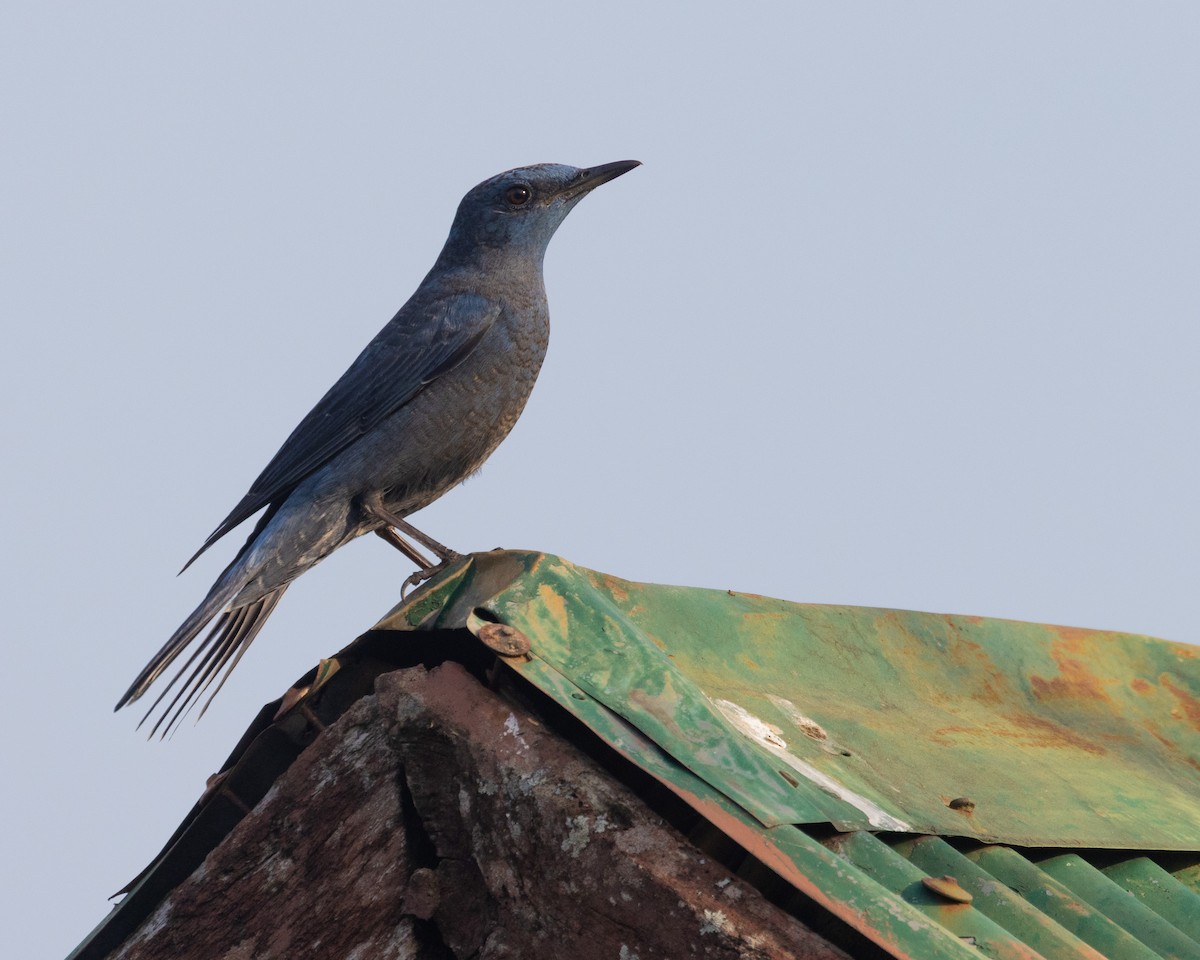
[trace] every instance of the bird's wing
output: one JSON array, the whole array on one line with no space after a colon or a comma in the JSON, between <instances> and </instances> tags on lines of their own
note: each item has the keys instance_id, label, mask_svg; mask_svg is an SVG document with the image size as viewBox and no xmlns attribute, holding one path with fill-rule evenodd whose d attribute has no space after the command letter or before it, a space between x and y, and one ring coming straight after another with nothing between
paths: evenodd
<instances>
[{"instance_id":1,"label":"bird's wing","mask_svg":"<svg viewBox=\"0 0 1200 960\"><path fill-rule=\"evenodd\" d=\"M294 430L240 502L210 536L184 568L228 532L266 505L286 497L292 488L414 397L422 388L460 363L474 348L498 317L501 309L497 303L473 294L459 294L432 301L415 310L407 304L361 353L359 357Z\"/></svg>"}]
</instances>

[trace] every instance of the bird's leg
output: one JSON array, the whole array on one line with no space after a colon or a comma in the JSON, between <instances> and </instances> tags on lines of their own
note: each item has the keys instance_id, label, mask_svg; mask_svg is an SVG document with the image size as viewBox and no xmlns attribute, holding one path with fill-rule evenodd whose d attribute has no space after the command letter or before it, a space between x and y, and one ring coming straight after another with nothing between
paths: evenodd
<instances>
[{"instance_id":1,"label":"bird's leg","mask_svg":"<svg viewBox=\"0 0 1200 960\"><path fill-rule=\"evenodd\" d=\"M400 551L409 559L423 569L427 569L434 565L410 544L405 540L389 525L375 529L375 533Z\"/></svg>"},{"instance_id":2,"label":"bird's leg","mask_svg":"<svg viewBox=\"0 0 1200 960\"><path fill-rule=\"evenodd\" d=\"M435 540L383 506L381 493L375 492L361 499L361 507L368 516L384 522L397 531L415 540L432 551L444 562L459 558L460 554Z\"/></svg>"},{"instance_id":3,"label":"bird's leg","mask_svg":"<svg viewBox=\"0 0 1200 960\"><path fill-rule=\"evenodd\" d=\"M393 517L390 523L398 530L408 535L433 552L445 563L459 558L461 554L435 540L406 521L397 517Z\"/></svg>"},{"instance_id":4,"label":"bird's leg","mask_svg":"<svg viewBox=\"0 0 1200 960\"><path fill-rule=\"evenodd\" d=\"M398 548L411 560L420 568L406 579L402 588L402 599L409 586L415 586L430 578L452 561L458 559L460 555L422 532L383 506L381 495L377 491L360 500L362 510L370 517L383 522L387 525L375 531L379 536ZM401 532L424 545L439 557L440 562L434 564L427 560L409 543L401 536Z\"/></svg>"}]
</instances>

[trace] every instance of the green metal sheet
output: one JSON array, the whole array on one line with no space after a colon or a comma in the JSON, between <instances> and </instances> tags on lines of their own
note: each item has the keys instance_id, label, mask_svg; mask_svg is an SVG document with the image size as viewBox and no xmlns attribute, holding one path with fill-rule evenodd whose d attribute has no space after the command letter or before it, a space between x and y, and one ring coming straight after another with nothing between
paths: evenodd
<instances>
[{"instance_id":1,"label":"green metal sheet","mask_svg":"<svg viewBox=\"0 0 1200 960\"><path fill-rule=\"evenodd\" d=\"M968 943L984 956L1005 960L1023 960L1040 955L981 911L965 903L947 901L929 889L923 882L929 875L869 832L860 831L839 836L830 841L830 845L866 874L874 879L904 902L911 904L936 921L960 939Z\"/></svg>"},{"instance_id":2,"label":"green metal sheet","mask_svg":"<svg viewBox=\"0 0 1200 960\"><path fill-rule=\"evenodd\" d=\"M1172 872L1173 877L1190 890L1200 895L1200 864L1192 864Z\"/></svg>"},{"instance_id":3,"label":"green metal sheet","mask_svg":"<svg viewBox=\"0 0 1200 960\"><path fill-rule=\"evenodd\" d=\"M1113 880L1160 916L1200 945L1200 895L1177 882L1173 876L1148 857L1136 857L1104 868L1103 872L1109 879Z\"/></svg>"},{"instance_id":4,"label":"green metal sheet","mask_svg":"<svg viewBox=\"0 0 1200 960\"><path fill-rule=\"evenodd\" d=\"M1047 958L1075 958L1091 960L1105 960L1102 954L1068 931L1005 884L1000 882L941 838L926 836L902 841L893 848L931 877L952 876L973 897L972 906L987 916L1040 955Z\"/></svg>"},{"instance_id":5,"label":"green metal sheet","mask_svg":"<svg viewBox=\"0 0 1200 960\"><path fill-rule=\"evenodd\" d=\"M1038 865L1043 872L1057 880L1096 910L1112 919L1161 956L1189 960L1200 957L1200 944L1173 926L1078 854L1070 853L1047 859Z\"/></svg>"},{"instance_id":6,"label":"green metal sheet","mask_svg":"<svg viewBox=\"0 0 1200 960\"><path fill-rule=\"evenodd\" d=\"M843 830L866 829L966 837L1025 846L1200 850L1200 661L1195 648L1141 636L981 618L880 609L801 604L730 592L638 584L588 570L551 555L499 551L469 557L380 622L380 628L459 627L481 618L511 625L528 636L533 649L515 665L544 687L525 664L544 664L582 696L560 701L584 721L599 708L615 713L687 769L767 825L828 822Z\"/></svg>"},{"instance_id":7,"label":"green metal sheet","mask_svg":"<svg viewBox=\"0 0 1200 960\"><path fill-rule=\"evenodd\" d=\"M513 626L528 638L528 653L504 656L510 666L592 729L604 741L676 792L713 824L784 879L897 957L1108 958L1200 957L1200 946L1170 920L1188 916L1197 855L1164 854L1174 874L1146 855L1107 864L1108 877L1074 852L1072 877L1089 872L1086 894L1055 878L1062 856L1035 863L1010 846L975 844L993 840L1047 848L1197 850L1196 725L1185 705L1197 682L1193 649L1148 638L933 614L791 604L759 597L629 583L543 555L499 552L470 559L379 624L388 629L466 626L483 639L488 621ZM799 825L824 823L843 831L819 843ZM939 891L950 876L958 902Z\"/></svg>"},{"instance_id":8,"label":"green metal sheet","mask_svg":"<svg viewBox=\"0 0 1200 960\"><path fill-rule=\"evenodd\" d=\"M1152 960L1159 955L1128 932L1117 919L1108 917L1078 896L1069 888L1041 870L1015 850L999 846L990 846L968 854L968 858L985 871L1007 886L1063 928L1113 960Z\"/></svg>"}]
</instances>

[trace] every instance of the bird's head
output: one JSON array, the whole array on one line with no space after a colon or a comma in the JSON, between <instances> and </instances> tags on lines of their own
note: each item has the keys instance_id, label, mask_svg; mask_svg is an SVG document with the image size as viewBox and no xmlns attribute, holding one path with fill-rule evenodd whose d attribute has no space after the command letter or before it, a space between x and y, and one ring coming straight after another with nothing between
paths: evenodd
<instances>
[{"instance_id":1,"label":"bird's head","mask_svg":"<svg viewBox=\"0 0 1200 960\"><path fill-rule=\"evenodd\" d=\"M592 190L640 165L638 161L619 161L584 169L560 164L539 164L506 171L481 183L468 192L459 205L446 247L446 253L470 259L493 248L536 258L539 263L553 234L573 207Z\"/></svg>"}]
</instances>

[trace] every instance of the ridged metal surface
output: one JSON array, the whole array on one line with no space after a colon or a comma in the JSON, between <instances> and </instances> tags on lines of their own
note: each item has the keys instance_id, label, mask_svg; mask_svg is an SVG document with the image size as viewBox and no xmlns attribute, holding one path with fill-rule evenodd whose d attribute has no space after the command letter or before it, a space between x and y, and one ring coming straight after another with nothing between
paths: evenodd
<instances>
[{"instance_id":1,"label":"ridged metal surface","mask_svg":"<svg viewBox=\"0 0 1200 960\"><path fill-rule=\"evenodd\" d=\"M1019 851L1005 846L954 845L934 836L884 840L865 831L827 839L826 844L878 883L894 898L913 906L984 955L998 957L1095 958L1200 958L1200 896L1194 886L1198 856L1170 854L1132 856L1107 852L1076 853ZM921 881L925 877L951 876L973 897L969 905L951 902L929 890Z\"/></svg>"},{"instance_id":2,"label":"ridged metal surface","mask_svg":"<svg viewBox=\"0 0 1200 960\"><path fill-rule=\"evenodd\" d=\"M1200 662L1193 647L1125 634L902 611L804 605L730 593L629 583L545 555L498 553L473 558L380 623L390 629L507 624L529 641L528 650L506 662L800 892L897 957L1096 958L1200 958ZM821 823L842 831L825 837Z\"/></svg>"}]
</instances>

